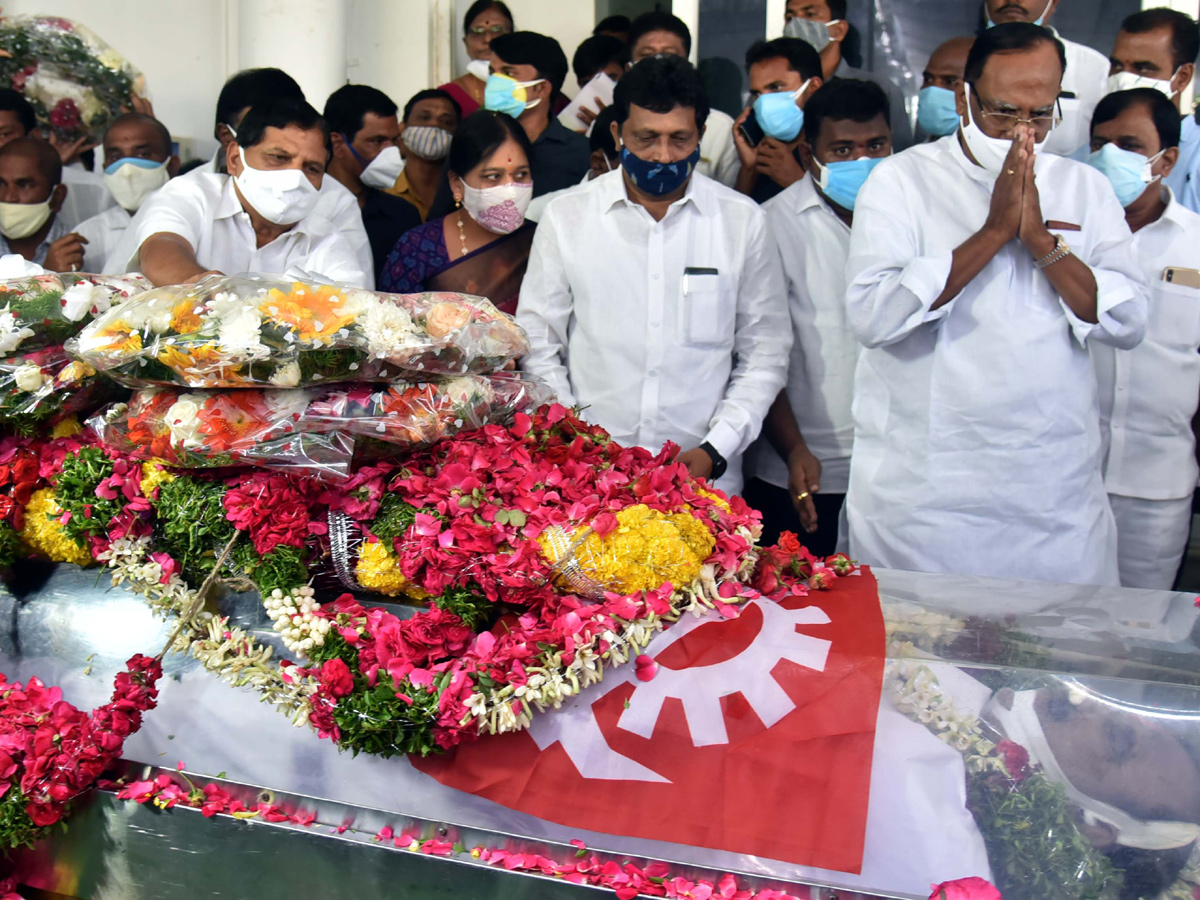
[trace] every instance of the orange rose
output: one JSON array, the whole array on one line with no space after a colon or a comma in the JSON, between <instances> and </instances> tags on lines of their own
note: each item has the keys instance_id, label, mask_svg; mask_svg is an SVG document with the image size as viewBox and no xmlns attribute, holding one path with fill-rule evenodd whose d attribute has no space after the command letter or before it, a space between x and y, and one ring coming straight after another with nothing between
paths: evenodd
<instances>
[{"instance_id":1,"label":"orange rose","mask_svg":"<svg viewBox=\"0 0 1200 900\"><path fill-rule=\"evenodd\" d=\"M466 326L471 320L471 312L470 308L456 302L440 302L431 307L425 316L425 329L432 338L442 338Z\"/></svg>"}]
</instances>

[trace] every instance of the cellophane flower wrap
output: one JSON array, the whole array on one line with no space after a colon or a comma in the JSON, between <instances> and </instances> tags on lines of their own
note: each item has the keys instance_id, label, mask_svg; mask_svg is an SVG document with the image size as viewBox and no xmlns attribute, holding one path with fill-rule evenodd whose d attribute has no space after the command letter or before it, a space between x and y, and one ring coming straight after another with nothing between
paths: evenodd
<instances>
[{"instance_id":1,"label":"cellophane flower wrap","mask_svg":"<svg viewBox=\"0 0 1200 900\"><path fill-rule=\"evenodd\" d=\"M133 98L146 96L143 74L117 51L85 26L58 16L19 16L0 21L0 48L8 54L0 60L0 78L5 86L22 93L34 108L40 122L62 139L72 141L87 136L99 141L107 126L118 116L133 109Z\"/></svg>"},{"instance_id":2,"label":"cellophane flower wrap","mask_svg":"<svg viewBox=\"0 0 1200 900\"><path fill-rule=\"evenodd\" d=\"M115 404L88 421L88 427L106 446L139 461L152 461L176 467L205 467L250 464L273 468L296 468L306 462L323 461L324 468L341 455L349 465L350 435L379 441L391 448L417 449L453 435L491 423L506 425L519 410L529 414L552 398L549 387L539 380L516 372L486 376L463 376L451 379L379 384L350 384L308 389L260 389L191 391L177 388L145 388L136 392L129 404Z\"/></svg>"},{"instance_id":3,"label":"cellophane flower wrap","mask_svg":"<svg viewBox=\"0 0 1200 900\"><path fill-rule=\"evenodd\" d=\"M121 390L103 379L88 365L73 359L60 347L52 347L0 360L0 426L24 434L29 434L40 424L53 424L69 416L89 413L113 398L114 390Z\"/></svg>"},{"instance_id":4,"label":"cellophane flower wrap","mask_svg":"<svg viewBox=\"0 0 1200 900\"><path fill-rule=\"evenodd\" d=\"M492 372L529 350L522 328L483 298L459 294L388 295L359 289L253 277L211 277L195 285L162 287L148 292L94 320L70 348L83 360L128 386L177 385L196 388L305 387L341 381L385 381L406 375L457 375Z\"/></svg>"},{"instance_id":5,"label":"cellophane flower wrap","mask_svg":"<svg viewBox=\"0 0 1200 900\"><path fill-rule=\"evenodd\" d=\"M77 273L47 274L0 282L0 358L62 344L77 333L94 316L151 287L145 278L137 274L114 276Z\"/></svg>"}]
</instances>

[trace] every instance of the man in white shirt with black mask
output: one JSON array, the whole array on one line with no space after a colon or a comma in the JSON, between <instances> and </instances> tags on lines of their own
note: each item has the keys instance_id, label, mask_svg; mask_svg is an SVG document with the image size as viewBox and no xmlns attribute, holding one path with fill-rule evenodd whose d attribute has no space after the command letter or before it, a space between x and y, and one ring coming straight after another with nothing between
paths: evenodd
<instances>
[{"instance_id":1,"label":"man in white shirt with black mask","mask_svg":"<svg viewBox=\"0 0 1200 900\"><path fill-rule=\"evenodd\" d=\"M689 471L732 493L741 489L741 455L757 435L769 407L784 384L792 336L778 257L761 209L748 198L695 172L709 106L698 74L684 58L668 55L638 61L616 85L612 133L621 148L621 170L605 174L554 199L542 214L520 295L517 319L528 331L531 347L522 368L548 380L564 404L585 406L584 416L607 429L619 443L659 450L667 440L678 444Z\"/></svg>"},{"instance_id":2,"label":"man in white shirt with black mask","mask_svg":"<svg viewBox=\"0 0 1200 900\"><path fill-rule=\"evenodd\" d=\"M1064 39L1051 29L1049 23L1062 0L984 0L983 8L985 25L988 29L1000 24L1029 23L1049 28L1064 47L1065 67L1060 91L1059 110L1062 120L1040 148L1041 152L1070 156L1087 148L1092 111L1106 92L1109 62L1102 53L1090 47Z\"/></svg>"},{"instance_id":3,"label":"man in white shirt with black mask","mask_svg":"<svg viewBox=\"0 0 1200 900\"><path fill-rule=\"evenodd\" d=\"M1182 206L1163 182L1179 158L1180 122L1177 108L1158 89L1140 88L1111 94L1098 105L1093 119L1091 164L1105 174L1112 183L1134 237L1134 253L1150 286L1150 301L1146 338L1137 348L1121 352L1097 344L1092 350L1099 378L1102 422L1108 451L1103 474L1117 524L1121 582L1125 587L1170 590L1188 542L1194 492L1199 474L1192 423L1200 397L1200 216Z\"/></svg>"},{"instance_id":4,"label":"man in white shirt with black mask","mask_svg":"<svg viewBox=\"0 0 1200 900\"><path fill-rule=\"evenodd\" d=\"M227 175L203 172L199 177L174 179L146 201L128 229L134 251L120 270L142 271L155 285L189 283L214 273L235 274L250 272L287 274L366 287L374 281L332 222L314 213L328 155L329 136L324 119L304 101L285 100L255 105L243 118L237 139L227 147Z\"/></svg>"},{"instance_id":5,"label":"man in white shirt with black mask","mask_svg":"<svg viewBox=\"0 0 1200 900\"><path fill-rule=\"evenodd\" d=\"M102 144L104 164L104 184L117 204L82 222L75 230L86 240L82 270L88 272L102 272L108 258L124 234L134 214L148 197L178 172L179 160L173 153L170 135L165 126L155 118L139 113L130 113L118 117L107 129Z\"/></svg>"},{"instance_id":6,"label":"man in white shirt with black mask","mask_svg":"<svg viewBox=\"0 0 1200 900\"><path fill-rule=\"evenodd\" d=\"M1087 346L1094 340L1125 349L1136 346L1146 330L1146 290L1123 211L1103 177L1088 165L1039 151L1054 124L1065 51L1051 31L1018 22L989 29L973 43L957 102L962 124L956 134L880 162L857 198L847 273L849 319L865 349L859 359L854 398L855 444L846 503L850 554L863 562L890 568L1091 584L1117 584L1116 529L1101 475L1097 385Z\"/></svg>"}]
</instances>

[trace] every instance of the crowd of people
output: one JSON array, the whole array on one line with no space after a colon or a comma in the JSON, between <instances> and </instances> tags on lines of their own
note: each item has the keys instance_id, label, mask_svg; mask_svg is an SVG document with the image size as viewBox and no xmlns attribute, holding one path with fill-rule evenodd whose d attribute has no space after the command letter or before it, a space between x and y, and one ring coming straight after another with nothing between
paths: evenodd
<instances>
[{"instance_id":1,"label":"crowd of people","mask_svg":"<svg viewBox=\"0 0 1200 900\"><path fill-rule=\"evenodd\" d=\"M784 37L754 44L745 57L749 91L736 118L711 107L684 22L667 12L606 19L568 58L554 37L520 29L503 1L477 0L464 17L467 74L398 103L370 85L343 85L317 111L283 70L248 69L227 81L216 104L213 160L181 167L167 130L149 111L126 113L107 128L94 177L77 163L78 147L58 148L40 138L31 107L17 92L0 90L0 250L55 271L141 272L155 284L190 283L213 273L281 273L396 292L446 290L485 295L525 326L533 349L520 364L622 442L652 448L675 442L684 465L762 511L766 541L793 529L816 554L844 550L864 563L901 569L1169 589L1185 553L1199 468L1192 425L1200 398L1200 121L1181 105L1200 51L1200 32L1190 16L1163 7L1132 14L1115 37L1110 58L1060 37L1050 23L1060 0L983 0L981 33L949 40L932 53L912 110L899 88L848 63L846 0L788 0ZM592 102L573 106L562 90L570 74Z\"/></svg>"}]
</instances>

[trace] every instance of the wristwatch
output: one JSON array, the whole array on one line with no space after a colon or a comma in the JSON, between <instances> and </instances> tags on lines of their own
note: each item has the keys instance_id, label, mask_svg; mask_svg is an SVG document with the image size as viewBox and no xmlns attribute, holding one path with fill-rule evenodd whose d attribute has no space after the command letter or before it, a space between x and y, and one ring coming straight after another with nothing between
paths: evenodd
<instances>
[{"instance_id":1,"label":"wristwatch","mask_svg":"<svg viewBox=\"0 0 1200 900\"><path fill-rule=\"evenodd\" d=\"M699 449L703 450L710 458L712 465L712 471L710 477L710 481L716 481L724 475L728 466L727 460L708 442L705 442L700 445Z\"/></svg>"},{"instance_id":2,"label":"wristwatch","mask_svg":"<svg viewBox=\"0 0 1200 900\"><path fill-rule=\"evenodd\" d=\"M1069 246L1061 234L1055 234L1056 240L1055 247L1045 256L1035 261L1035 266L1040 270L1045 269L1064 259L1072 253Z\"/></svg>"}]
</instances>

